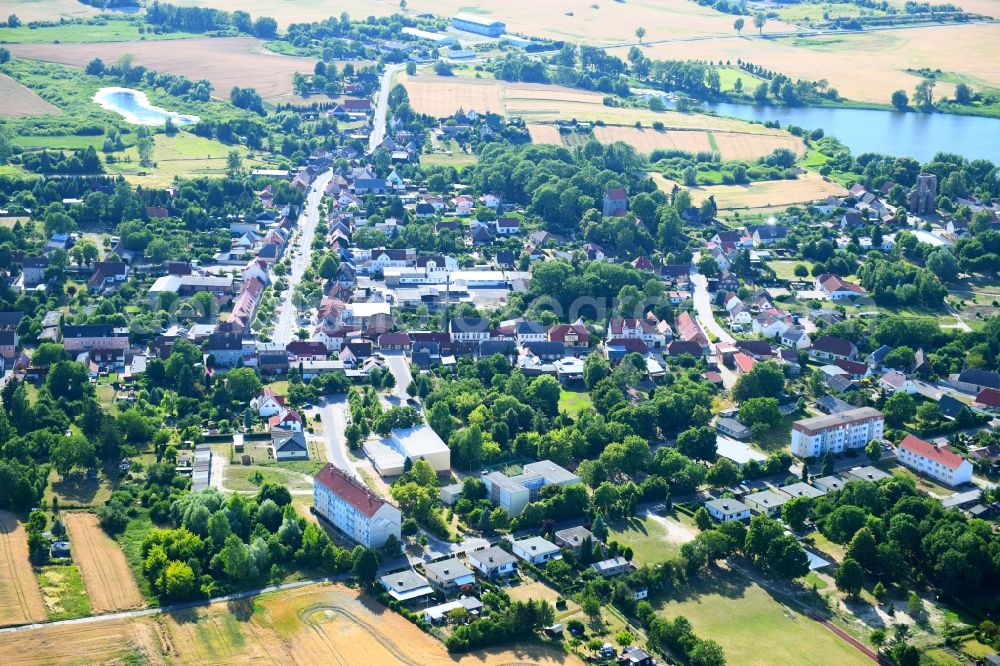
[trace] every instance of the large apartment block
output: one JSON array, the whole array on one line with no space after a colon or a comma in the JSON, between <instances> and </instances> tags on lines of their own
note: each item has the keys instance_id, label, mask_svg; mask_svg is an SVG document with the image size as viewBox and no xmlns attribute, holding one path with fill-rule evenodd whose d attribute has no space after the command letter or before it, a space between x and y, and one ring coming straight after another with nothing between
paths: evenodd
<instances>
[{"instance_id":1,"label":"large apartment block","mask_svg":"<svg viewBox=\"0 0 1000 666\"><path fill-rule=\"evenodd\" d=\"M972 482L973 465L968 461L944 447L938 447L909 433L898 446L898 459L900 463L918 472L922 473L948 485L956 486Z\"/></svg>"},{"instance_id":2,"label":"large apartment block","mask_svg":"<svg viewBox=\"0 0 1000 666\"><path fill-rule=\"evenodd\" d=\"M882 439L884 428L884 418L881 412L873 408L863 407L833 414L803 419L795 422L792 427L791 452L801 458L822 456L828 451L840 453L849 448L863 448L871 439Z\"/></svg>"},{"instance_id":3,"label":"large apartment block","mask_svg":"<svg viewBox=\"0 0 1000 666\"><path fill-rule=\"evenodd\" d=\"M339 468L328 463L314 478L314 501L315 511L352 539L363 546L377 548L383 545L390 534L400 538L401 532L401 512L394 506L372 492L363 484Z\"/></svg>"},{"instance_id":4,"label":"large apartment block","mask_svg":"<svg viewBox=\"0 0 1000 666\"><path fill-rule=\"evenodd\" d=\"M539 490L546 485L556 484L563 486L579 482L581 478L551 461L546 460L525 465L521 474L509 477L498 471L483 475L482 480L485 484L491 500L506 510L509 515L514 516L519 515L530 501L537 499Z\"/></svg>"}]
</instances>

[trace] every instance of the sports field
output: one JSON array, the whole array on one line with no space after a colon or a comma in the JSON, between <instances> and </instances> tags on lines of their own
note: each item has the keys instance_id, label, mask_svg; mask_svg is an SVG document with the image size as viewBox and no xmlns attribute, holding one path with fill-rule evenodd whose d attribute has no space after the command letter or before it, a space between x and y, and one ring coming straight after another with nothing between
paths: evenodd
<instances>
[{"instance_id":1,"label":"sports field","mask_svg":"<svg viewBox=\"0 0 1000 666\"><path fill-rule=\"evenodd\" d=\"M743 666L769 666L775 664L836 664L840 666L854 666L871 665L871 661L821 624L783 604L761 587L738 574L721 571L698 580L677 598L655 605L661 616L670 619L683 614L692 624L696 635L711 638L723 646L728 663Z\"/></svg>"},{"instance_id":2,"label":"sports field","mask_svg":"<svg viewBox=\"0 0 1000 666\"><path fill-rule=\"evenodd\" d=\"M45 606L29 561L26 534L23 526L12 513L0 510L0 626L40 621L46 618Z\"/></svg>"},{"instance_id":3,"label":"sports field","mask_svg":"<svg viewBox=\"0 0 1000 666\"><path fill-rule=\"evenodd\" d=\"M87 513L64 513L64 520L68 531L74 559L80 569L93 613L127 610L145 607L145 602L136 584L129 566L121 549L101 528L95 515Z\"/></svg>"},{"instance_id":4,"label":"sports field","mask_svg":"<svg viewBox=\"0 0 1000 666\"><path fill-rule=\"evenodd\" d=\"M441 643L397 614L358 596L358 592L339 585L315 585L307 587L171 614L43 628L4 636L6 664L148 663L211 664L252 663L281 664L368 664L418 666L491 666L579 664L579 660L552 649L533 644L504 650L484 650L462 657L451 657Z\"/></svg>"},{"instance_id":5,"label":"sports field","mask_svg":"<svg viewBox=\"0 0 1000 666\"><path fill-rule=\"evenodd\" d=\"M313 59L282 55L265 50L259 40L247 37L155 41L114 42L82 45L76 44L12 44L7 47L15 56L82 67L96 56L111 64L127 53L135 56L135 63L159 71L183 75L193 80L206 79L212 82L215 97L228 99L231 87L254 87L264 99L271 100L291 93L291 79L295 72L312 73L315 63Z\"/></svg>"},{"instance_id":6,"label":"sports field","mask_svg":"<svg viewBox=\"0 0 1000 666\"><path fill-rule=\"evenodd\" d=\"M30 89L4 74L0 74L0 100L4 100L0 105L0 116L19 117L61 113L58 108L47 102Z\"/></svg>"},{"instance_id":7,"label":"sports field","mask_svg":"<svg viewBox=\"0 0 1000 666\"><path fill-rule=\"evenodd\" d=\"M713 195L719 210L733 210L775 208L812 202L831 196L844 196L847 192L842 186L825 180L815 172L806 172L794 180L782 180L755 182L745 185L716 185L693 187L686 187L691 193L693 202L697 205ZM662 191L671 192L675 183L659 174L653 172L652 177Z\"/></svg>"}]
</instances>

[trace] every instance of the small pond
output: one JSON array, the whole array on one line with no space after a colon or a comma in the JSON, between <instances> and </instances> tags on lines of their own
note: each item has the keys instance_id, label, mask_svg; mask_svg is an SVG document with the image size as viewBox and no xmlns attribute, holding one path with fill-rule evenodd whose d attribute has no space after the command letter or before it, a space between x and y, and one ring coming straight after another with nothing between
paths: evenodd
<instances>
[{"instance_id":1,"label":"small pond","mask_svg":"<svg viewBox=\"0 0 1000 666\"><path fill-rule=\"evenodd\" d=\"M187 125L199 122L199 116L181 114L167 110L152 104L144 92L128 88L114 87L104 87L97 91L93 100L103 108L118 113L129 123L139 125L163 125L168 118L176 125Z\"/></svg>"}]
</instances>

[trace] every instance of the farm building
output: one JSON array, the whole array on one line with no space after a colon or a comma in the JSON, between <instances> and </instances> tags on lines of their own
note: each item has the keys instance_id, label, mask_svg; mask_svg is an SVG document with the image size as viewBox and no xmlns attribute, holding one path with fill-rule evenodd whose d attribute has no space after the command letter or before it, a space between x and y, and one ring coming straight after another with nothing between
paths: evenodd
<instances>
[{"instance_id":1,"label":"farm building","mask_svg":"<svg viewBox=\"0 0 1000 666\"><path fill-rule=\"evenodd\" d=\"M505 32L506 27L503 22L469 14L458 14L452 18L452 25L455 29L491 37L498 37Z\"/></svg>"}]
</instances>

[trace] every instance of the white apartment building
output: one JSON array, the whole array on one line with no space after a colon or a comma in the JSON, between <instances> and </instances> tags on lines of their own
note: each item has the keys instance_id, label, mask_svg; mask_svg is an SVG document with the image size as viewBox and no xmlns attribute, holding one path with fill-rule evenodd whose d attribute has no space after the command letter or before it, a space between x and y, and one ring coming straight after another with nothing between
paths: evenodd
<instances>
[{"instance_id":1,"label":"white apartment building","mask_svg":"<svg viewBox=\"0 0 1000 666\"><path fill-rule=\"evenodd\" d=\"M901 464L951 486L961 485L972 481L973 465L967 460L943 447L937 447L909 433L898 446L898 459Z\"/></svg>"},{"instance_id":2,"label":"white apartment building","mask_svg":"<svg viewBox=\"0 0 1000 666\"><path fill-rule=\"evenodd\" d=\"M849 448L862 448L873 439L882 439L884 428L884 418L881 412L873 408L864 407L833 414L803 419L795 422L792 427L791 452L801 458L822 456L828 451L840 453Z\"/></svg>"},{"instance_id":3,"label":"white apartment building","mask_svg":"<svg viewBox=\"0 0 1000 666\"><path fill-rule=\"evenodd\" d=\"M367 547L377 548L383 545L390 534L400 539L402 518L399 509L375 494L359 481L333 465L328 464L314 477L314 506L317 513L356 542Z\"/></svg>"}]
</instances>

